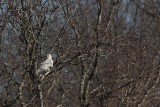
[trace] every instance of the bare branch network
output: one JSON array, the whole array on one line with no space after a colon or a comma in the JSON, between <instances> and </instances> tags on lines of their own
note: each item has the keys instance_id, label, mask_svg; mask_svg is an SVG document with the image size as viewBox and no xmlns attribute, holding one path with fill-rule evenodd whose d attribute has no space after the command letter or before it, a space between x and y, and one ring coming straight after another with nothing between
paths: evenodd
<instances>
[{"instance_id":1,"label":"bare branch network","mask_svg":"<svg viewBox=\"0 0 160 107\"><path fill-rule=\"evenodd\" d=\"M0 107L159 107L160 105L160 49L160 29L159 31L160 25L160 4L159 0L0 0Z\"/></svg>"}]
</instances>

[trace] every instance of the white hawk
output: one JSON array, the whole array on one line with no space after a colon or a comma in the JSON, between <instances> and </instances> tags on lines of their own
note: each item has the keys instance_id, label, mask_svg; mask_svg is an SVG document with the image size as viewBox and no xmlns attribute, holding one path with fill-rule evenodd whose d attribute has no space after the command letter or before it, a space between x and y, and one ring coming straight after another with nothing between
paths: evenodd
<instances>
[{"instance_id":1,"label":"white hawk","mask_svg":"<svg viewBox=\"0 0 160 107\"><path fill-rule=\"evenodd\" d=\"M53 67L53 63L52 56L51 54L47 54L47 59L40 64L40 68L38 70L38 74L39 76L43 76L47 73L49 73L51 68Z\"/></svg>"}]
</instances>

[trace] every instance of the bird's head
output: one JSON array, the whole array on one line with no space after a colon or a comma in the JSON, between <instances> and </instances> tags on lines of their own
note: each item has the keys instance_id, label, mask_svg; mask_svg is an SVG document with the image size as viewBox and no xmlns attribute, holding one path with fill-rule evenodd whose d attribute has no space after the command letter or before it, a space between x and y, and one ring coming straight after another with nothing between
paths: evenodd
<instances>
[{"instance_id":1,"label":"bird's head","mask_svg":"<svg viewBox=\"0 0 160 107\"><path fill-rule=\"evenodd\" d=\"M47 59L52 59L52 55L51 54L47 54Z\"/></svg>"}]
</instances>

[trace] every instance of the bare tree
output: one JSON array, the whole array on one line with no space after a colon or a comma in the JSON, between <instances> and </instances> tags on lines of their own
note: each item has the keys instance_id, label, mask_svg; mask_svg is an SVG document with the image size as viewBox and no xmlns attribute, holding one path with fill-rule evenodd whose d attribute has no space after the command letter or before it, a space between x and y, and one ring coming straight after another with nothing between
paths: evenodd
<instances>
[{"instance_id":1,"label":"bare tree","mask_svg":"<svg viewBox=\"0 0 160 107\"><path fill-rule=\"evenodd\" d=\"M159 44L160 42L159 29L160 25L159 20L160 2L156 0L149 1L145 0L136 1L138 0L87 0L32 0L28 1L22 0L0 0L0 7L0 67L0 104L4 107L59 107L132 107L148 107L153 106L155 107L160 105L159 98L159 88L160 74L159 70L160 48ZM47 54L51 54L54 61L50 72L48 72L40 79L37 73L39 67Z\"/></svg>"}]
</instances>

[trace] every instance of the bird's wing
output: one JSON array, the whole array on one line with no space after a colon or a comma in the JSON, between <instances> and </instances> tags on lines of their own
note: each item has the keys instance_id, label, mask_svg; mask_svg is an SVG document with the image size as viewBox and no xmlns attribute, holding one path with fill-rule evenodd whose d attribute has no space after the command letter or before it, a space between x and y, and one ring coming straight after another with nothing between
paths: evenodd
<instances>
[{"instance_id":1,"label":"bird's wing","mask_svg":"<svg viewBox=\"0 0 160 107\"><path fill-rule=\"evenodd\" d=\"M52 67L53 67L53 60L51 59L47 59L41 63L40 66L39 70L38 71L39 73L42 72L40 73L45 72L51 69L49 68Z\"/></svg>"},{"instance_id":2,"label":"bird's wing","mask_svg":"<svg viewBox=\"0 0 160 107\"><path fill-rule=\"evenodd\" d=\"M48 64L49 64L49 60L47 59L41 63L41 65Z\"/></svg>"},{"instance_id":3,"label":"bird's wing","mask_svg":"<svg viewBox=\"0 0 160 107\"><path fill-rule=\"evenodd\" d=\"M40 69L44 70L48 70L49 68L49 64L50 64L49 60L46 60L42 62L40 66Z\"/></svg>"}]
</instances>

